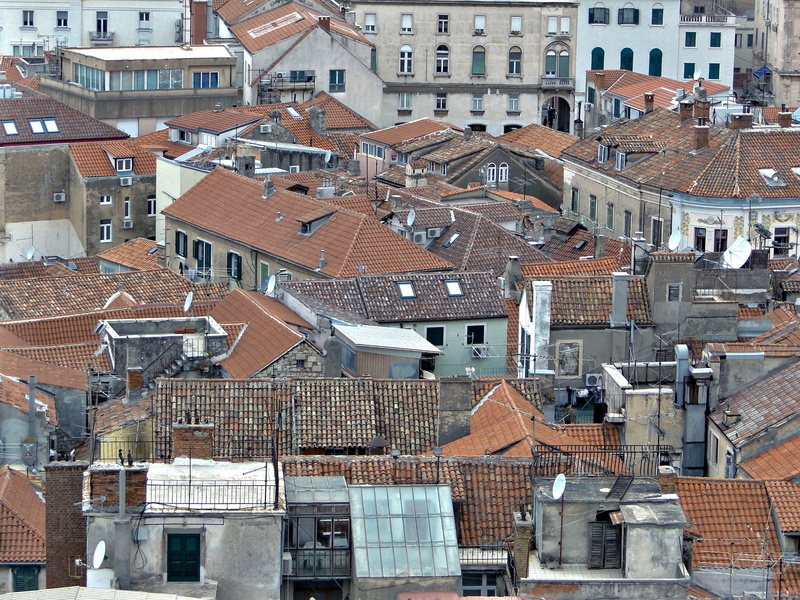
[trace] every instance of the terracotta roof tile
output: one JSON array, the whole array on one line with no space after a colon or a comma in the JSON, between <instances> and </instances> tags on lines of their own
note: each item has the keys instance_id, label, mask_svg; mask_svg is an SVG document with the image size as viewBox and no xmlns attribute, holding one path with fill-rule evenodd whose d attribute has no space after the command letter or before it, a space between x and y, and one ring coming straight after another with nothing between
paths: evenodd
<instances>
[{"instance_id":1,"label":"terracotta roof tile","mask_svg":"<svg viewBox=\"0 0 800 600\"><path fill-rule=\"evenodd\" d=\"M169 127L151 133L140 136L132 141L147 151L163 151L163 156L170 159L176 158L190 151L194 147L184 143L176 142L169 139L170 131Z\"/></svg>"},{"instance_id":2,"label":"terracotta roof tile","mask_svg":"<svg viewBox=\"0 0 800 600\"><path fill-rule=\"evenodd\" d=\"M612 303L612 276L588 275L590 276L552 276L547 279L553 283L551 299L551 326L567 327L608 324ZM628 279L628 296L627 317L634 320L638 325L653 324L653 317L645 282L641 278L633 277ZM528 294L530 306L532 294Z\"/></svg>"},{"instance_id":3,"label":"terracotta roof tile","mask_svg":"<svg viewBox=\"0 0 800 600\"><path fill-rule=\"evenodd\" d=\"M594 256L595 248L595 237L591 232L584 230L579 230L574 232L569 239L565 240L561 237L553 236L541 247L541 251L557 262L575 261L586 256ZM616 259L621 269L630 269L630 245L618 240L607 238L605 256Z\"/></svg>"},{"instance_id":4,"label":"terracotta roof tile","mask_svg":"<svg viewBox=\"0 0 800 600\"><path fill-rule=\"evenodd\" d=\"M100 435L139 423L141 427L141 439L149 441L153 439L150 419L152 415L151 397L149 396L138 400L130 401L125 398L113 399L100 404L91 413L89 417L93 433Z\"/></svg>"},{"instance_id":5,"label":"terracotta roof tile","mask_svg":"<svg viewBox=\"0 0 800 600\"><path fill-rule=\"evenodd\" d=\"M376 130L377 128L374 124L363 117L341 102L324 91L320 91L311 99L301 104L300 107L307 110L313 106L326 112L326 126L328 130L347 130L357 132L364 130Z\"/></svg>"},{"instance_id":6,"label":"terracotta roof tile","mask_svg":"<svg viewBox=\"0 0 800 600\"><path fill-rule=\"evenodd\" d=\"M778 124L778 116L782 109L780 106L765 106L760 108L761 115L765 123L770 124ZM787 107L785 112L794 113L798 107Z\"/></svg>"},{"instance_id":7,"label":"terracotta roof tile","mask_svg":"<svg viewBox=\"0 0 800 600\"><path fill-rule=\"evenodd\" d=\"M549 277L589 275L606 275L619 271L619 262L612 258L606 257L600 258L572 261L530 264L522 264L521 268L523 276L531 280L543 280Z\"/></svg>"},{"instance_id":8,"label":"terracotta roof tile","mask_svg":"<svg viewBox=\"0 0 800 600\"><path fill-rule=\"evenodd\" d=\"M23 473L15 471L7 466L0 468L0 536L4 540L0 550L0 563L6 564L11 563L30 563L43 565L46 559L45 522L45 503L41 495L36 491Z\"/></svg>"},{"instance_id":9,"label":"terracotta roof tile","mask_svg":"<svg viewBox=\"0 0 800 600\"><path fill-rule=\"evenodd\" d=\"M795 481L765 481L765 485L782 532L785 533L800 533L800 486Z\"/></svg>"},{"instance_id":10,"label":"terracotta roof tile","mask_svg":"<svg viewBox=\"0 0 800 600\"><path fill-rule=\"evenodd\" d=\"M194 132L203 131L218 134L238 128L245 127L260 120L259 116L234 111L224 110L219 111L211 110L204 110L191 113L168 120L163 123L169 127L182 129Z\"/></svg>"},{"instance_id":11,"label":"terracotta roof tile","mask_svg":"<svg viewBox=\"0 0 800 600\"><path fill-rule=\"evenodd\" d=\"M111 372L106 352L95 357L99 345L99 341L76 344L38 347L30 346L3 348L7 351L20 356L63 367L83 371L90 367L94 370L106 373Z\"/></svg>"},{"instance_id":12,"label":"terracotta roof tile","mask_svg":"<svg viewBox=\"0 0 800 600\"><path fill-rule=\"evenodd\" d=\"M504 298L503 301L505 305L508 316L507 327L507 361L507 372L509 376L516 377L518 373L518 368L517 361L519 357L517 350L519 342L519 309L517 300L514 298Z\"/></svg>"},{"instance_id":13,"label":"terracotta roof tile","mask_svg":"<svg viewBox=\"0 0 800 600\"><path fill-rule=\"evenodd\" d=\"M0 350L0 364L4 374L26 381L29 376L34 375L40 384L73 389L88 390L87 375L86 371L67 368L17 355L12 352Z\"/></svg>"},{"instance_id":14,"label":"terracotta roof tile","mask_svg":"<svg viewBox=\"0 0 800 600\"><path fill-rule=\"evenodd\" d=\"M774 479L779 480L794 479L800 476L800 465L796 459L800 450L800 435L796 435L771 447L740 463L738 468L746 472L752 479L761 480Z\"/></svg>"},{"instance_id":15,"label":"terracotta roof tile","mask_svg":"<svg viewBox=\"0 0 800 600\"><path fill-rule=\"evenodd\" d=\"M295 138L294 143L341 153L343 149L337 144L343 140L334 136L335 131L324 137L319 136L310 124L308 110L301 105L290 102L281 104L255 105L238 107L227 109L231 112L240 112L260 115L262 119L269 118L271 113L277 110L281 115L281 126L293 134ZM344 156L350 156L353 149L353 143L358 139L356 134L341 133L351 140L345 151ZM296 118L286 109L290 107L300 116ZM242 137L247 137L249 131L242 132Z\"/></svg>"},{"instance_id":16,"label":"terracotta roof tile","mask_svg":"<svg viewBox=\"0 0 800 600\"><path fill-rule=\"evenodd\" d=\"M361 135L362 138L382 143L392 147L398 146L413 140L448 130L461 131L459 128L444 122L436 121L426 118L416 120Z\"/></svg>"},{"instance_id":17,"label":"terracotta roof tile","mask_svg":"<svg viewBox=\"0 0 800 600\"><path fill-rule=\"evenodd\" d=\"M145 150L135 142L125 141L70 144L70 151L74 161L82 177L86 178L101 177L117 177L117 171L112 161L116 157L133 158L133 172L137 175L156 175L156 158L154 154Z\"/></svg>"},{"instance_id":18,"label":"terracotta roof tile","mask_svg":"<svg viewBox=\"0 0 800 600\"><path fill-rule=\"evenodd\" d=\"M29 403L28 398L29 386L16 378L12 378L5 369L5 365L2 365L3 372L0 376L0 402L15 407L23 413L29 415ZM36 389L35 398L37 404L35 412L38 413L44 408L48 423L54 427L58 424L55 398L41 389Z\"/></svg>"},{"instance_id":19,"label":"terracotta roof tile","mask_svg":"<svg viewBox=\"0 0 800 600\"><path fill-rule=\"evenodd\" d=\"M157 242L143 238L136 238L114 247L97 255L98 258L136 270L152 270L158 268L158 252L154 251L158 246Z\"/></svg>"},{"instance_id":20,"label":"terracotta roof tile","mask_svg":"<svg viewBox=\"0 0 800 600\"><path fill-rule=\"evenodd\" d=\"M524 195L518 192L513 192L505 190L488 189L487 194L491 197L496 195L511 201L526 200L530 201L533 205L534 209L550 212L558 212L558 210L550 206L540 199L534 196L528 195ZM474 210L474 208L470 206L470 210Z\"/></svg>"},{"instance_id":21,"label":"terracotta roof tile","mask_svg":"<svg viewBox=\"0 0 800 600\"><path fill-rule=\"evenodd\" d=\"M558 158L564 149L575 143L579 138L566 133L560 132L550 128L535 124L530 125L508 132L497 138L499 142L510 142L534 149L540 150L553 157Z\"/></svg>"}]
</instances>

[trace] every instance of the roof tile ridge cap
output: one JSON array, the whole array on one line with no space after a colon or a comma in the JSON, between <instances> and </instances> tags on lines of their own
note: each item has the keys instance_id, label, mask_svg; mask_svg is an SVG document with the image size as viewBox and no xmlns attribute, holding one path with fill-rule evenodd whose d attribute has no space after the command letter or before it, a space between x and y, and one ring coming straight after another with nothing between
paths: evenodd
<instances>
[{"instance_id":1,"label":"roof tile ridge cap","mask_svg":"<svg viewBox=\"0 0 800 600\"><path fill-rule=\"evenodd\" d=\"M515 389L508 383L506 379L503 379L499 386L503 391L511 408L514 413L522 434L522 439L530 439L532 446L534 441L535 441L531 432L529 432L522 414L523 409L519 406L515 400L514 394L515 394L521 397ZM531 419L535 419L535 412L531 412Z\"/></svg>"},{"instance_id":2,"label":"roof tile ridge cap","mask_svg":"<svg viewBox=\"0 0 800 600\"><path fill-rule=\"evenodd\" d=\"M466 270L466 265L470 258L474 247L478 232L479 226L484 218L482 215L475 213L471 213L475 215L474 222L468 241L467 247L464 253L462 262L460 266Z\"/></svg>"},{"instance_id":3,"label":"roof tile ridge cap","mask_svg":"<svg viewBox=\"0 0 800 600\"><path fill-rule=\"evenodd\" d=\"M364 314L368 319L372 319L365 300L363 290L360 284L360 279L357 275L354 279L359 300L363 308Z\"/></svg>"},{"instance_id":4,"label":"roof tile ridge cap","mask_svg":"<svg viewBox=\"0 0 800 600\"><path fill-rule=\"evenodd\" d=\"M245 297L249 303L250 303L259 311L285 329L289 331L293 334L301 338L305 337L281 319L273 315L265 308L247 295ZM237 338L237 339L243 334L244 329ZM247 326L249 323L245 323Z\"/></svg>"}]
</instances>

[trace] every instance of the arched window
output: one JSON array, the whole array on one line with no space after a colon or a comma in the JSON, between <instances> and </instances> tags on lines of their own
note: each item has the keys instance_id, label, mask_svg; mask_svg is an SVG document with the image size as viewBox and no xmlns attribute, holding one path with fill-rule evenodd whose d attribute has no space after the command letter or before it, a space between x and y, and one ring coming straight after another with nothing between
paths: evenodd
<instances>
[{"instance_id":1,"label":"arched window","mask_svg":"<svg viewBox=\"0 0 800 600\"><path fill-rule=\"evenodd\" d=\"M591 70L600 70L604 69L604 57L605 53L603 48L599 47L595 47L591 53Z\"/></svg>"},{"instance_id":2,"label":"arched window","mask_svg":"<svg viewBox=\"0 0 800 600\"><path fill-rule=\"evenodd\" d=\"M449 48L445 45L439 45L436 50L436 61L435 72L438 74L449 74Z\"/></svg>"},{"instance_id":3,"label":"arched window","mask_svg":"<svg viewBox=\"0 0 800 600\"><path fill-rule=\"evenodd\" d=\"M496 179L496 165L493 163L489 163L486 167L486 184L495 183Z\"/></svg>"},{"instance_id":4,"label":"arched window","mask_svg":"<svg viewBox=\"0 0 800 600\"><path fill-rule=\"evenodd\" d=\"M662 60L663 54L661 50L657 48L655 48L650 51L649 58L649 69L648 74L651 76L655 76L660 77L662 73Z\"/></svg>"},{"instance_id":5,"label":"arched window","mask_svg":"<svg viewBox=\"0 0 800 600\"><path fill-rule=\"evenodd\" d=\"M556 77L557 59L557 55L555 50L550 50L546 52L545 63L545 77Z\"/></svg>"},{"instance_id":6,"label":"arched window","mask_svg":"<svg viewBox=\"0 0 800 600\"><path fill-rule=\"evenodd\" d=\"M403 45L400 49L399 72L402 73L413 73L413 64L412 59L413 51L410 45Z\"/></svg>"},{"instance_id":7,"label":"arched window","mask_svg":"<svg viewBox=\"0 0 800 600\"><path fill-rule=\"evenodd\" d=\"M486 54L484 46L477 46L473 49L472 56L472 75L486 75L486 59L485 61Z\"/></svg>"},{"instance_id":8,"label":"arched window","mask_svg":"<svg viewBox=\"0 0 800 600\"><path fill-rule=\"evenodd\" d=\"M499 165L499 173L498 171L499 182L508 182L509 178L509 167L507 163L504 162Z\"/></svg>"},{"instance_id":9,"label":"arched window","mask_svg":"<svg viewBox=\"0 0 800 600\"><path fill-rule=\"evenodd\" d=\"M633 71L633 60L634 54L632 49L628 48L623 48L620 54L620 69L623 70Z\"/></svg>"},{"instance_id":10,"label":"arched window","mask_svg":"<svg viewBox=\"0 0 800 600\"><path fill-rule=\"evenodd\" d=\"M569 50L561 50L558 57L558 77L569 77L570 70L569 67Z\"/></svg>"},{"instance_id":11,"label":"arched window","mask_svg":"<svg viewBox=\"0 0 800 600\"><path fill-rule=\"evenodd\" d=\"M521 75L521 64L522 52L519 46L515 46L510 48L509 52L508 69L508 74L513 75Z\"/></svg>"}]
</instances>

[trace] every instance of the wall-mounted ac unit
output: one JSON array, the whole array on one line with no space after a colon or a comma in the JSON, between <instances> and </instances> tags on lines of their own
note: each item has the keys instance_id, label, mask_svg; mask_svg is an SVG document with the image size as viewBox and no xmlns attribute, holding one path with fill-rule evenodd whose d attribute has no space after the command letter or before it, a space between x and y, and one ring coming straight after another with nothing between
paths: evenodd
<instances>
[{"instance_id":1,"label":"wall-mounted ac unit","mask_svg":"<svg viewBox=\"0 0 800 600\"><path fill-rule=\"evenodd\" d=\"M66 198L66 196L65 192L57 192L53 194L53 201L56 203L61 203L65 202Z\"/></svg>"},{"instance_id":2,"label":"wall-mounted ac unit","mask_svg":"<svg viewBox=\"0 0 800 600\"><path fill-rule=\"evenodd\" d=\"M587 373L584 375L585 379L585 385L588 387L598 387L602 385L602 376L598 374Z\"/></svg>"},{"instance_id":3,"label":"wall-mounted ac unit","mask_svg":"<svg viewBox=\"0 0 800 600\"><path fill-rule=\"evenodd\" d=\"M584 105L586 113L587 112L591 112L594 107L593 103L587 102Z\"/></svg>"},{"instance_id":4,"label":"wall-mounted ac unit","mask_svg":"<svg viewBox=\"0 0 800 600\"><path fill-rule=\"evenodd\" d=\"M289 168L289 173L299 173L300 171L300 166L298 165L290 165Z\"/></svg>"},{"instance_id":5,"label":"wall-mounted ac unit","mask_svg":"<svg viewBox=\"0 0 800 600\"><path fill-rule=\"evenodd\" d=\"M283 556L282 560L283 564L283 576L289 575L293 575L293 566L292 557L289 552L283 552Z\"/></svg>"},{"instance_id":6,"label":"wall-mounted ac unit","mask_svg":"<svg viewBox=\"0 0 800 600\"><path fill-rule=\"evenodd\" d=\"M270 123L264 123L259 126L259 132L262 134L271 133L272 131L272 124Z\"/></svg>"},{"instance_id":7,"label":"wall-mounted ac unit","mask_svg":"<svg viewBox=\"0 0 800 600\"><path fill-rule=\"evenodd\" d=\"M123 229L133 229L134 225L134 223L132 219L127 218L123 220Z\"/></svg>"},{"instance_id":8,"label":"wall-mounted ac unit","mask_svg":"<svg viewBox=\"0 0 800 600\"><path fill-rule=\"evenodd\" d=\"M440 234L440 229L436 228L429 228L427 231L427 237L432 239L438 237Z\"/></svg>"},{"instance_id":9,"label":"wall-mounted ac unit","mask_svg":"<svg viewBox=\"0 0 800 600\"><path fill-rule=\"evenodd\" d=\"M415 232L413 235L413 239L414 243L419 243L417 244L424 243L426 240L426 234L422 232Z\"/></svg>"},{"instance_id":10,"label":"wall-mounted ac unit","mask_svg":"<svg viewBox=\"0 0 800 600\"><path fill-rule=\"evenodd\" d=\"M472 346L472 359L482 359L489 358L490 356L489 348L485 346Z\"/></svg>"},{"instance_id":11,"label":"wall-mounted ac unit","mask_svg":"<svg viewBox=\"0 0 800 600\"><path fill-rule=\"evenodd\" d=\"M170 142L171 141L175 142L179 141L179 131L176 129L174 129L170 128L168 134Z\"/></svg>"},{"instance_id":12,"label":"wall-mounted ac unit","mask_svg":"<svg viewBox=\"0 0 800 600\"><path fill-rule=\"evenodd\" d=\"M275 75L276 78L281 79L282 79L286 77L286 73L284 72L276 72Z\"/></svg>"},{"instance_id":13,"label":"wall-mounted ac unit","mask_svg":"<svg viewBox=\"0 0 800 600\"><path fill-rule=\"evenodd\" d=\"M131 186L133 181L133 177L121 177L120 180L120 186L124 187Z\"/></svg>"}]
</instances>

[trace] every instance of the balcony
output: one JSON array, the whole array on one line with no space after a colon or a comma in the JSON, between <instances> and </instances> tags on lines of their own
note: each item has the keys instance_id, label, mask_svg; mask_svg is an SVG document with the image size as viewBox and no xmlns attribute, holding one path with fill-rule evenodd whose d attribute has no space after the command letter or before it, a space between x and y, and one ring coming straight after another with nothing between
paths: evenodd
<instances>
[{"instance_id":1,"label":"balcony","mask_svg":"<svg viewBox=\"0 0 800 600\"><path fill-rule=\"evenodd\" d=\"M100 31L91 31L89 33L90 41L92 45L99 46L109 46L113 44L114 32Z\"/></svg>"},{"instance_id":2,"label":"balcony","mask_svg":"<svg viewBox=\"0 0 800 600\"><path fill-rule=\"evenodd\" d=\"M213 510L217 509L230 510L244 510L257 508L270 509L275 505L276 487L272 482L240 480L236 481L192 479L188 481L156 480L149 480L147 484L147 503L155 510L162 509Z\"/></svg>"},{"instance_id":3,"label":"balcony","mask_svg":"<svg viewBox=\"0 0 800 600\"><path fill-rule=\"evenodd\" d=\"M718 24L726 24L735 25L735 16L716 15L694 14L689 15L681 15L680 18L681 23L695 23Z\"/></svg>"},{"instance_id":4,"label":"balcony","mask_svg":"<svg viewBox=\"0 0 800 600\"><path fill-rule=\"evenodd\" d=\"M567 90L571 91L574 90L574 78L570 77L543 76L541 79L541 88L544 90Z\"/></svg>"},{"instance_id":5,"label":"balcony","mask_svg":"<svg viewBox=\"0 0 800 600\"><path fill-rule=\"evenodd\" d=\"M569 476L602 476L606 477L624 473L642 477L657 477L658 467L663 464L668 464L675 452L669 445L647 446L628 445L624 446L589 447L585 446L568 446L534 451L533 456L532 474L536 477L554 477L560 473L565 473Z\"/></svg>"}]
</instances>

